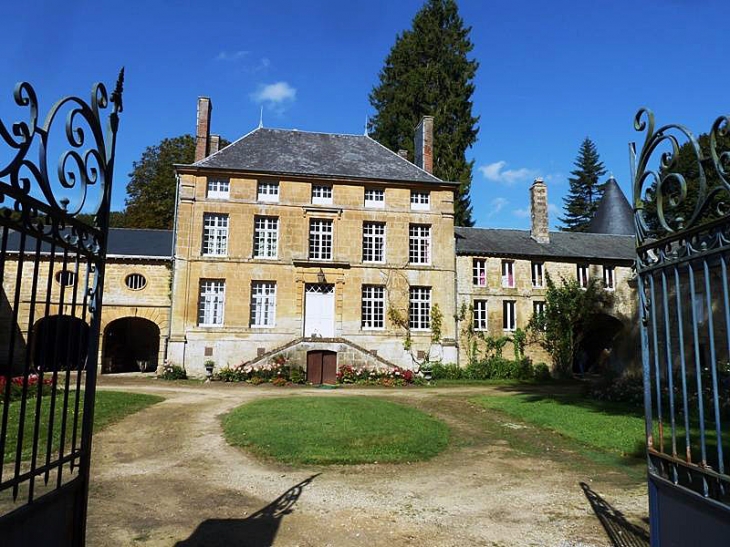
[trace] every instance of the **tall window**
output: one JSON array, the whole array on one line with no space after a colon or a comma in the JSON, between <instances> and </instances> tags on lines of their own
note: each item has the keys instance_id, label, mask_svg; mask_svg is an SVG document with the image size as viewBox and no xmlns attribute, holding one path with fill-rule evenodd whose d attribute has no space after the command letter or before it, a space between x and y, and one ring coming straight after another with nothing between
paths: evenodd
<instances>
[{"instance_id":1,"label":"tall window","mask_svg":"<svg viewBox=\"0 0 730 547\"><path fill-rule=\"evenodd\" d=\"M615 290L615 268L612 266L603 266L603 280L604 288L608 290Z\"/></svg>"},{"instance_id":2,"label":"tall window","mask_svg":"<svg viewBox=\"0 0 730 547\"><path fill-rule=\"evenodd\" d=\"M516 330L516 301L503 301L503 329L506 331L512 331Z\"/></svg>"},{"instance_id":3,"label":"tall window","mask_svg":"<svg viewBox=\"0 0 730 547\"><path fill-rule=\"evenodd\" d=\"M218 326L223 325L225 301L225 280L201 280L200 285L198 322L200 326Z\"/></svg>"},{"instance_id":4,"label":"tall window","mask_svg":"<svg viewBox=\"0 0 730 547\"><path fill-rule=\"evenodd\" d=\"M430 329L431 292L431 287L410 287L409 323L409 328L416 330L426 330Z\"/></svg>"},{"instance_id":5,"label":"tall window","mask_svg":"<svg viewBox=\"0 0 730 547\"><path fill-rule=\"evenodd\" d=\"M411 191L411 196L410 201L412 210L430 210L430 193L422 191Z\"/></svg>"},{"instance_id":6,"label":"tall window","mask_svg":"<svg viewBox=\"0 0 730 547\"><path fill-rule=\"evenodd\" d=\"M366 188L365 191L365 201L364 206L367 208L384 208L384 189Z\"/></svg>"},{"instance_id":7,"label":"tall window","mask_svg":"<svg viewBox=\"0 0 730 547\"><path fill-rule=\"evenodd\" d=\"M544 288L544 264L540 262L533 262L531 267L532 275L532 288Z\"/></svg>"},{"instance_id":8,"label":"tall window","mask_svg":"<svg viewBox=\"0 0 730 547\"><path fill-rule=\"evenodd\" d=\"M502 272L502 287L507 288L515 288L514 265L514 261L503 260L501 264Z\"/></svg>"},{"instance_id":9,"label":"tall window","mask_svg":"<svg viewBox=\"0 0 730 547\"><path fill-rule=\"evenodd\" d=\"M431 258L430 252L431 226L427 225L411 224L409 228L409 262L412 264L430 264Z\"/></svg>"},{"instance_id":10,"label":"tall window","mask_svg":"<svg viewBox=\"0 0 730 547\"><path fill-rule=\"evenodd\" d=\"M212 256L225 256L227 252L228 229L229 219L227 214L212 214L206 213L204 216L204 225L202 254Z\"/></svg>"},{"instance_id":11,"label":"tall window","mask_svg":"<svg viewBox=\"0 0 730 547\"><path fill-rule=\"evenodd\" d=\"M207 182L207 190L206 194L209 199L228 199L230 194L230 183L228 179L221 179L209 178Z\"/></svg>"},{"instance_id":12,"label":"tall window","mask_svg":"<svg viewBox=\"0 0 730 547\"><path fill-rule=\"evenodd\" d=\"M533 314L536 315L543 315L545 312L545 302L543 301L534 301L533 304Z\"/></svg>"},{"instance_id":13,"label":"tall window","mask_svg":"<svg viewBox=\"0 0 730 547\"><path fill-rule=\"evenodd\" d=\"M589 280L589 272L588 265L580 264L577 267L577 279L580 287L587 288Z\"/></svg>"},{"instance_id":14,"label":"tall window","mask_svg":"<svg viewBox=\"0 0 730 547\"><path fill-rule=\"evenodd\" d=\"M377 222L363 222L363 262L384 262L385 258L384 252L385 248L385 223Z\"/></svg>"},{"instance_id":15,"label":"tall window","mask_svg":"<svg viewBox=\"0 0 730 547\"><path fill-rule=\"evenodd\" d=\"M252 282L251 301L251 327L270 327L275 325L276 295L276 282L258 282Z\"/></svg>"},{"instance_id":16,"label":"tall window","mask_svg":"<svg viewBox=\"0 0 730 547\"><path fill-rule=\"evenodd\" d=\"M310 222L309 245L309 259L332 260L333 231L333 220L313 219Z\"/></svg>"},{"instance_id":17,"label":"tall window","mask_svg":"<svg viewBox=\"0 0 730 547\"><path fill-rule=\"evenodd\" d=\"M277 258L278 238L278 229L279 221L278 217L272 217L256 216L254 222L254 258Z\"/></svg>"},{"instance_id":18,"label":"tall window","mask_svg":"<svg viewBox=\"0 0 730 547\"><path fill-rule=\"evenodd\" d=\"M487 284L486 267L487 263L486 259L479 259L475 258L473 261L473 284L476 286L485 287Z\"/></svg>"},{"instance_id":19,"label":"tall window","mask_svg":"<svg viewBox=\"0 0 730 547\"><path fill-rule=\"evenodd\" d=\"M486 300L475 300L473 304L473 326L474 330L483 331L487 330L488 326L488 318L487 311L488 309Z\"/></svg>"},{"instance_id":20,"label":"tall window","mask_svg":"<svg viewBox=\"0 0 730 547\"><path fill-rule=\"evenodd\" d=\"M279 202L279 183L275 181L260 181L258 185L257 197L258 201L269 202Z\"/></svg>"},{"instance_id":21,"label":"tall window","mask_svg":"<svg viewBox=\"0 0 730 547\"><path fill-rule=\"evenodd\" d=\"M362 290L362 318L361 325L363 329L380 329L384 328L385 290L383 286L373 285L363 285Z\"/></svg>"},{"instance_id":22,"label":"tall window","mask_svg":"<svg viewBox=\"0 0 730 547\"><path fill-rule=\"evenodd\" d=\"M312 185L312 204L333 204L333 191L332 186L326 185Z\"/></svg>"}]
</instances>

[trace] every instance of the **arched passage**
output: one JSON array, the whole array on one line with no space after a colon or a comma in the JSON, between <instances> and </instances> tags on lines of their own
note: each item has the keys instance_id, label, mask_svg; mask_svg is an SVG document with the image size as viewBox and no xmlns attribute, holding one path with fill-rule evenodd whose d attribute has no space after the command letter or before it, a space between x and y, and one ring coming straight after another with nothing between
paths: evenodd
<instances>
[{"instance_id":1,"label":"arched passage","mask_svg":"<svg viewBox=\"0 0 730 547\"><path fill-rule=\"evenodd\" d=\"M585 333L579 349L574 367L574 373L583 373L598 369L605 364L606 358L613 348L616 337L623 330L624 326L620 320L608 314L597 314L591 320L589 329Z\"/></svg>"},{"instance_id":2,"label":"arched passage","mask_svg":"<svg viewBox=\"0 0 730 547\"><path fill-rule=\"evenodd\" d=\"M104 331L102 360L104 373L154 371L157 367L160 338L160 331L158 326L150 320L138 317L126 317L110 322Z\"/></svg>"},{"instance_id":3,"label":"arched passage","mask_svg":"<svg viewBox=\"0 0 730 547\"><path fill-rule=\"evenodd\" d=\"M81 319L71 316L53 315L41 319L35 323L33 331L33 363L36 368L43 371L62 370L80 370L85 364L88 353L89 335L89 326Z\"/></svg>"}]
</instances>

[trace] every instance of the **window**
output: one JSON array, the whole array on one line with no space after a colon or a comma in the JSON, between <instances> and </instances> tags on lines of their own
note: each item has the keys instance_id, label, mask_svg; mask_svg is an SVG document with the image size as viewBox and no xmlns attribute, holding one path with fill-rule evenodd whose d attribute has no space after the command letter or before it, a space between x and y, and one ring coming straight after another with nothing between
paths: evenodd
<instances>
[{"instance_id":1,"label":"window","mask_svg":"<svg viewBox=\"0 0 730 547\"><path fill-rule=\"evenodd\" d=\"M278 231L279 219L275 217L256 216L254 222L254 248L253 252L254 258L264 258L277 259L278 237Z\"/></svg>"},{"instance_id":2,"label":"window","mask_svg":"<svg viewBox=\"0 0 730 547\"><path fill-rule=\"evenodd\" d=\"M125 283L128 288L132 290L140 290L145 287L147 282L145 277L141 274L137 273L133 273L126 276Z\"/></svg>"},{"instance_id":3,"label":"window","mask_svg":"<svg viewBox=\"0 0 730 547\"><path fill-rule=\"evenodd\" d=\"M210 199L229 199L230 193L230 183L228 179L213 179L209 178L207 182L207 197Z\"/></svg>"},{"instance_id":4,"label":"window","mask_svg":"<svg viewBox=\"0 0 730 547\"><path fill-rule=\"evenodd\" d=\"M251 301L251 327L272 327L275 323L276 297L276 282L252 282Z\"/></svg>"},{"instance_id":5,"label":"window","mask_svg":"<svg viewBox=\"0 0 730 547\"><path fill-rule=\"evenodd\" d=\"M604 288L608 290L615 290L615 268L612 266L603 266L603 280Z\"/></svg>"},{"instance_id":6,"label":"window","mask_svg":"<svg viewBox=\"0 0 730 547\"><path fill-rule=\"evenodd\" d=\"M412 210L430 210L430 196L429 192L415 191L411 191L411 198L410 198Z\"/></svg>"},{"instance_id":7,"label":"window","mask_svg":"<svg viewBox=\"0 0 730 547\"><path fill-rule=\"evenodd\" d=\"M75 285L76 275L74 272L65 269L59 271L55 274L55 278L58 283L63 286L67 287Z\"/></svg>"},{"instance_id":8,"label":"window","mask_svg":"<svg viewBox=\"0 0 730 547\"><path fill-rule=\"evenodd\" d=\"M501 264L502 274L502 287L507 288L515 288L514 267L514 262L505 260L503 260Z\"/></svg>"},{"instance_id":9,"label":"window","mask_svg":"<svg viewBox=\"0 0 730 547\"><path fill-rule=\"evenodd\" d=\"M333 204L333 191L331 186L323 185L312 185L312 204Z\"/></svg>"},{"instance_id":10,"label":"window","mask_svg":"<svg viewBox=\"0 0 730 547\"><path fill-rule=\"evenodd\" d=\"M198 322L200 326L219 326L223 324L224 309L225 301L225 280L201 280L200 285Z\"/></svg>"},{"instance_id":11,"label":"window","mask_svg":"<svg viewBox=\"0 0 730 547\"><path fill-rule=\"evenodd\" d=\"M409 262L412 264L430 264L430 235L431 225L425 225L411 224L409 228Z\"/></svg>"},{"instance_id":12,"label":"window","mask_svg":"<svg viewBox=\"0 0 730 547\"><path fill-rule=\"evenodd\" d=\"M268 181L266 182L258 182L258 188L257 197L258 201L269 202L279 202L279 183L274 181Z\"/></svg>"},{"instance_id":13,"label":"window","mask_svg":"<svg viewBox=\"0 0 730 547\"><path fill-rule=\"evenodd\" d=\"M473 326L474 330L483 331L487 330L487 316L487 300L475 300L473 304Z\"/></svg>"},{"instance_id":14,"label":"window","mask_svg":"<svg viewBox=\"0 0 730 547\"><path fill-rule=\"evenodd\" d=\"M365 188L365 208L384 208L384 189Z\"/></svg>"},{"instance_id":15,"label":"window","mask_svg":"<svg viewBox=\"0 0 730 547\"><path fill-rule=\"evenodd\" d=\"M202 255L219 256L225 256L227 252L228 226L228 215L222 214L206 214L204 216L203 249Z\"/></svg>"},{"instance_id":16,"label":"window","mask_svg":"<svg viewBox=\"0 0 730 547\"><path fill-rule=\"evenodd\" d=\"M369 285L363 285L362 290L362 320L361 325L363 329L380 329L384 328L385 290L383 286Z\"/></svg>"},{"instance_id":17,"label":"window","mask_svg":"<svg viewBox=\"0 0 730 547\"><path fill-rule=\"evenodd\" d=\"M487 262L486 259L473 259L473 283L475 286L486 287L487 283L486 272L486 266Z\"/></svg>"},{"instance_id":18,"label":"window","mask_svg":"<svg viewBox=\"0 0 730 547\"><path fill-rule=\"evenodd\" d=\"M384 252L385 246L385 223L375 222L363 222L363 262L384 262L385 258Z\"/></svg>"},{"instance_id":19,"label":"window","mask_svg":"<svg viewBox=\"0 0 730 547\"><path fill-rule=\"evenodd\" d=\"M309 259L332 260L333 228L333 224L332 220L324 220L314 219L310 221L309 248Z\"/></svg>"},{"instance_id":20,"label":"window","mask_svg":"<svg viewBox=\"0 0 730 547\"><path fill-rule=\"evenodd\" d=\"M503 329L506 331L512 331L516 330L516 305L515 301L503 301Z\"/></svg>"},{"instance_id":21,"label":"window","mask_svg":"<svg viewBox=\"0 0 730 547\"><path fill-rule=\"evenodd\" d=\"M410 297L409 314L409 328L416 330L426 330L430 329L431 287L411 287L409 293Z\"/></svg>"},{"instance_id":22,"label":"window","mask_svg":"<svg viewBox=\"0 0 730 547\"><path fill-rule=\"evenodd\" d=\"M589 279L588 265L582 265L578 264L577 267L577 278L580 288L587 288Z\"/></svg>"},{"instance_id":23,"label":"window","mask_svg":"<svg viewBox=\"0 0 730 547\"><path fill-rule=\"evenodd\" d=\"M539 262L533 262L531 267L532 277L532 288L544 288L544 264Z\"/></svg>"},{"instance_id":24,"label":"window","mask_svg":"<svg viewBox=\"0 0 730 547\"><path fill-rule=\"evenodd\" d=\"M545 302L543 301L534 301L533 304L533 314L536 315L541 315L545 313Z\"/></svg>"}]
</instances>

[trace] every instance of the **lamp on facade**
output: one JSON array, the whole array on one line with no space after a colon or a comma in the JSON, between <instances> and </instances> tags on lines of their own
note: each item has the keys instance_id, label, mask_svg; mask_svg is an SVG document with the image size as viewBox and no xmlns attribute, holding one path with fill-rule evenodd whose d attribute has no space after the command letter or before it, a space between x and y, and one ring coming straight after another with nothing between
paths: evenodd
<instances>
[{"instance_id":1,"label":"lamp on facade","mask_svg":"<svg viewBox=\"0 0 730 547\"><path fill-rule=\"evenodd\" d=\"M318 283L323 284L326 282L326 277L321 267L317 275L317 277Z\"/></svg>"}]
</instances>

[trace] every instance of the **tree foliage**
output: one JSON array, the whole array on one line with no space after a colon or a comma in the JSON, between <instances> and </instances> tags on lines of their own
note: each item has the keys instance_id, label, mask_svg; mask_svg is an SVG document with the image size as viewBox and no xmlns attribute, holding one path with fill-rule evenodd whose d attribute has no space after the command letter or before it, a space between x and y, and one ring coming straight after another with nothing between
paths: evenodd
<instances>
[{"instance_id":1,"label":"tree foliage","mask_svg":"<svg viewBox=\"0 0 730 547\"><path fill-rule=\"evenodd\" d=\"M414 157L413 132L423 115L434 115L434 175L444 180L460 183L455 202L455 221L458 226L473 226L472 209L469 193L472 178L473 160L468 162L464 152L476 142L479 116L472 116L472 97L475 87L473 82L478 65L477 61L466 57L474 47L469 37L471 27L465 27L454 0L428 0L413 19L412 28L399 35L379 74L379 84L372 90L369 99L376 112L371 121L370 128L373 138L392 150L407 149L410 157Z\"/></svg>"},{"instance_id":2,"label":"tree foliage","mask_svg":"<svg viewBox=\"0 0 730 547\"><path fill-rule=\"evenodd\" d=\"M601 177L606 174L605 166L601 161L595 144L587 136L581 145L577 159L574 164L577 168L570 173L574 176L569 178L570 187L568 194L564 199L565 216L559 220L565 225L561 230L580 232L586 231L598 207L599 202L603 194L603 185L599 182Z\"/></svg>"},{"instance_id":3,"label":"tree foliage","mask_svg":"<svg viewBox=\"0 0 730 547\"><path fill-rule=\"evenodd\" d=\"M584 337L588 332L591 321L607 307L612 304L611 292L605 291L597 280L591 279L585 289L580 286L576 279L561 279L561 285L556 285L549 275L545 275L547 286L544 313L533 315L528 325L528 331L552 357L554 373L559 376L569 376L572 372L574 363Z\"/></svg>"}]
</instances>

